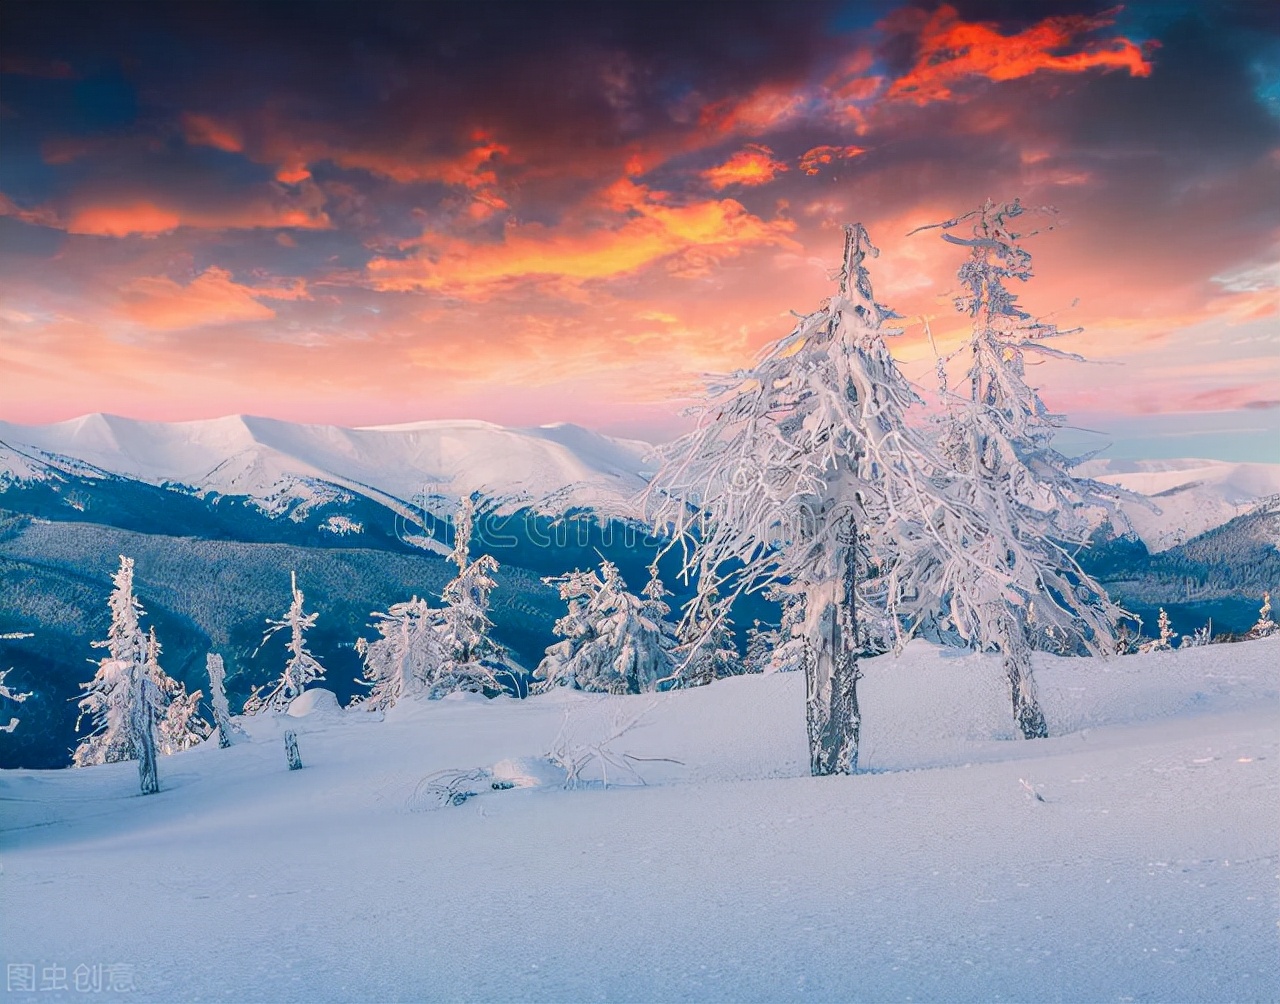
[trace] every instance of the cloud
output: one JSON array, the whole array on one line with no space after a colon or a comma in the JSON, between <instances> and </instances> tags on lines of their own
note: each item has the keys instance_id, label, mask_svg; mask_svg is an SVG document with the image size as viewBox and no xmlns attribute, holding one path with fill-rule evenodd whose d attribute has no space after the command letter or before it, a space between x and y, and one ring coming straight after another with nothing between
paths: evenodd
<instances>
[{"instance_id":1,"label":"cloud","mask_svg":"<svg viewBox=\"0 0 1280 1004\"><path fill-rule=\"evenodd\" d=\"M244 140L238 129L232 124L218 121L207 115L186 112L181 119L184 135L188 143L210 147L226 152L239 153L244 151Z\"/></svg>"},{"instance_id":2,"label":"cloud","mask_svg":"<svg viewBox=\"0 0 1280 1004\"><path fill-rule=\"evenodd\" d=\"M824 166L828 166L840 160L850 160L866 152L864 148L856 146L842 146L822 145L811 148L802 155L799 162L799 168L805 174L811 176L819 174Z\"/></svg>"},{"instance_id":3,"label":"cloud","mask_svg":"<svg viewBox=\"0 0 1280 1004\"><path fill-rule=\"evenodd\" d=\"M305 285L300 283L254 287L237 283L229 271L212 265L184 285L166 276L149 276L136 279L123 286L121 313L135 323L154 331L173 331L239 322L274 320L277 311L260 302L264 299L291 300L307 297Z\"/></svg>"},{"instance_id":4,"label":"cloud","mask_svg":"<svg viewBox=\"0 0 1280 1004\"><path fill-rule=\"evenodd\" d=\"M990 81L1008 81L1041 72L1079 73L1095 69L1128 71L1131 77L1148 77L1153 69L1148 57L1150 45L1145 48L1119 35L1103 42L1085 38L1114 22L1114 10L1095 15L1080 14L1048 17L1022 31L1006 35L987 22L963 22L955 8L944 3L929 16L913 6L894 13L884 23L884 28L917 35L917 50L913 66L891 83L886 97L922 104L957 99L953 89L977 77Z\"/></svg>"},{"instance_id":5,"label":"cloud","mask_svg":"<svg viewBox=\"0 0 1280 1004\"><path fill-rule=\"evenodd\" d=\"M424 235L418 255L408 259L374 258L368 265L369 280L377 290L442 290L459 296L486 296L497 286L532 277L561 281L568 290L590 280L610 279L631 274L660 261L695 252L730 257L757 246L795 246L790 236L795 226L787 220L766 221L748 212L738 201L727 199L668 204L667 195L625 178L604 191L596 203L578 215L583 218L554 227L534 224L504 228L502 242L482 244L435 234ZM601 212L613 218L607 226L599 223Z\"/></svg>"},{"instance_id":6,"label":"cloud","mask_svg":"<svg viewBox=\"0 0 1280 1004\"><path fill-rule=\"evenodd\" d=\"M733 154L726 162L702 171L701 176L717 192L733 185L757 186L769 183L779 174L788 170L787 165L775 159L772 150L766 146L753 144Z\"/></svg>"}]
</instances>

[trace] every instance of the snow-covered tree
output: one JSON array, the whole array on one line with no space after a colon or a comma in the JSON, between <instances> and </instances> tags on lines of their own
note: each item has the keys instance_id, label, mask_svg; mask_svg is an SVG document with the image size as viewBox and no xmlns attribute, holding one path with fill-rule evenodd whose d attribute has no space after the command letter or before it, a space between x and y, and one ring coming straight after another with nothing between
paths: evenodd
<instances>
[{"instance_id":1,"label":"snow-covered tree","mask_svg":"<svg viewBox=\"0 0 1280 1004\"><path fill-rule=\"evenodd\" d=\"M11 701L15 703L23 703L28 698L32 696L31 692L22 693L14 690L4 682L11 669L0 671L0 699ZM19 632L9 632L0 634L0 640L17 640L32 637L31 633ZM6 726L0 726L0 732L12 733L20 723L20 719L12 716Z\"/></svg>"},{"instance_id":2,"label":"snow-covered tree","mask_svg":"<svg viewBox=\"0 0 1280 1004\"><path fill-rule=\"evenodd\" d=\"M1178 635L1172 628L1166 611L1161 606L1158 617L1158 626L1159 636L1141 645L1138 651L1145 653L1160 651L1170 651L1173 647L1173 641Z\"/></svg>"},{"instance_id":3,"label":"snow-covered tree","mask_svg":"<svg viewBox=\"0 0 1280 1004\"><path fill-rule=\"evenodd\" d=\"M281 677L265 695L261 693L262 688L255 688L244 707L244 715L254 715L264 711L273 712L284 712L291 702L303 692L309 683L324 680L324 669L307 648L305 634L316 624L318 613L306 613L304 609L304 596L297 586L296 572L291 572L291 606L282 620L268 620L268 629L263 638L263 644L278 632L287 630L290 634L286 644L288 657Z\"/></svg>"},{"instance_id":4,"label":"snow-covered tree","mask_svg":"<svg viewBox=\"0 0 1280 1004\"><path fill-rule=\"evenodd\" d=\"M1210 619L1204 627L1197 629L1191 634L1184 634L1179 647L1184 648L1204 647L1213 643L1212 620Z\"/></svg>"},{"instance_id":5,"label":"snow-covered tree","mask_svg":"<svg viewBox=\"0 0 1280 1004\"><path fill-rule=\"evenodd\" d=\"M158 791L156 726L165 713L164 696L148 670L148 644L140 626L142 607L133 591L134 560L121 555L119 568L112 579L114 587L109 599L111 622L106 639L94 642L93 646L107 650L93 679L82 686L84 694L79 703L78 729L86 716L93 722L93 731L80 742L73 754L73 764L77 767L134 759L139 762L140 787L144 794Z\"/></svg>"},{"instance_id":6,"label":"snow-covered tree","mask_svg":"<svg viewBox=\"0 0 1280 1004\"><path fill-rule=\"evenodd\" d=\"M685 620L681 634L681 645L677 652L677 669L673 682L675 687L690 687L706 685L718 679L741 674L744 669L733 635L733 627L727 604L701 592L695 599L692 615Z\"/></svg>"},{"instance_id":7,"label":"snow-covered tree","mask_svg":"<svg viewBox=\"0 0 1280 1004\"><path fill-rule=\"evenodd\" d=\"M362 638L357 643L357 650L364 658L363 683L372 689L363 702L370 710L381 710L391 707L402 697L431 692L449 661L438 625L440 611L433 611L424 600L414 596L410 601L394 604L384 613L372 614L379 637L371 642Z\"/></svg>"},{"instance_id":8,"label":"snow-covered tree","mask_svg":"<svg viewBox=\"0 0 1280 1004\"><path fill-rule=\"evenodd\" d=\"M19 692L14 690L5 683L7 676L11 669L0 671L0 698L17 703L22 703L28 698L32 696L31 692ZM0 732L12 733L20 722L19 718L12 716L6 726L0 726ZM7 638L21 636L12 634L1 636Z\"/></svg>"},{"instance_id":9,"label":"snow-covered tree","mask_svg":"<svg viewBox=\"0 0 1280 1004\"><path fill-rule=\"evenodd\" d=\"M437 697L452 691L490 692L500 690L495 673L507 670L506 653L490 635L492 623L488 615L490 594L496 585L494 576L499 566L494 558L485 554L472 560L468 551L476 506L471 498L463 498L455 522L455 544L449 560L458 568L457 574L442 590L443 609L440 614L440 625L446 660L431 689Z\"/></svg>"},{"instance_id":10,"label":"snow-covered tree","mask_svg":"<svg viewBox=\"0 0 1280 1004\"><path fill-rule=\"evenodd\" d=\"M156 721L156 739L158 751L165 756L193 747L208 737L210 729L199 715L198 705L202 692L198 690L188 694L181 682L167 675L159 663L160 647L153 625L148 632L144 670L160 692L164 708L163 713Z\"/></svg>"},{"instance_id":11,"label":"snow-covered tree","mask_svg":"<svg viewBox=\"0 0 1280 1004\"><path fill-rule=\"evenodd\" d=\"M243 732L232 720L225 690L225 666L221 655L210 651L206 657L206 669L210 684L210 698L221 748L226 748L246 738Z\"/></svg>"},{"instance_id":12,"label":"snow-covered tree","mask_svg":"<svg viewBox=\"0 0 1280 1004\"><path fill-rule=\"evenodd\" d=\"M1109 600L1103 587L1079 567L1072 550L1087 545L1098 511L1114 512L1115 491L1070 474L1074 461L1053 449L1052 438L1062 424L1025 380L1026 355L1080 359L1044 343L1066 333L1023 312L1006 283L1032 278L1031 256L1021 242L1032 234L1011 229L1024 210L1018 202L999 206L989 201L973 212L935 225L944 240L970 252L958 273L962 287L955 306L972 320L970 334L962 348L969 362L963 394L948 395L937 452L943 463L950 503L934 510L932 534L897 568L909 593L917 597L916 615L941 598L940 622L970 644L999 649L1011 689L1014 717L1024 737L1047 736L1046 724L1035 694L1030 658L1034 647L1079 648L1101 656L1112 647L1114 626L1124 613Z\"/></svg>"},{"instance_id":13,"label":"snow-covered tree","mask_svg":"<svg viewBox=\"0 0 1280 1004\"><path fill-rule=\"evenodd\" d=\"M1277 632L1277 624L1272 618L1272 609L1270 593L1266 591L1263 598L1263 603L1259 612L1259 619L1250 630L1247 637L1252 638L1269 637Z\"/></svg>"},{"instance_id":14,"label":"snow-covered tree","mask_svg":"<svg viewBox=\"0 0 1280 1004\"><path fill-rule=\"evenodd\" d=\"M864 260L877 254L861 224L845 227L846 244L838 291L818 310L801 318L790 334L764 348L755 365L709 383L694 431L658 451L663 464L646 493L653 525L683 548L685 576L698 575L698 595L685 609L685 624L692 622L705 598L720 595L728 605L744 592L772 588L793 597L807 678L807 722L813 774L855 772L860 721L856 695L859 614L865 609L892 605L886 575L911 525L921 525L919 442L903 418L907 408L918 400L885 346L886 322L896 315L875 300Z\"/></svg>"},{"instance_id":15,"label":"snow-covered tree","mask_svg":"<svg viewBox=\"0 0 1280 1004\"><path fill-rule=\"evenodd\" d=\"M559 686L570 686L582 690L633 694L655 690L658 681L670 675L675 641L672 626L664 618L669 609L664 599L666 592L654 570L641 598L629 592L616 565L605 558L598 573L578 571L544 581L559 588L561 597L570 605L567 614L557 622L555 630L564 639L549 648L535 675L540 691Z\"/></svg>"}]
</instances>

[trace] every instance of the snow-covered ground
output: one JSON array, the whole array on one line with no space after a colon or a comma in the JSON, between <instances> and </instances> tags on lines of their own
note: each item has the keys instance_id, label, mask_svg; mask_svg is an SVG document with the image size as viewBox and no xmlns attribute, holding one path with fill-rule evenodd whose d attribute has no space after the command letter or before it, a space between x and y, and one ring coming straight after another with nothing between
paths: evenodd
<instances>
[{"instance_id":1,"label":"snow-covered ground","mask_svg":"<svg viewBox=\"0 0 1280 1004\"><path fill-rule=\"evenodd\" d=\"M133 763L54 772L0 771L3 855L0 882L0 955L38 988L10 999L79 999L72 973L108 972L135 987L121 998L152 1001L481 1000L1054 1000L1273 1001L1280 998L1277 885L1280 832L1280 638L1105 661L1042 659L1037 670L1054 739L1014 740L996 659L949 655L922 644L863 666L863 775L816 779L805 776L802 678L794 674L732 679L698 690L632 698L562 692L520 702L475 697L399 705L384 716L343 710L309 696L307 716L247 721L254 741L222 751L213 743L161 760L162 792L140 797ZM564 789L540 757L565 729L586 746L641 711L641 723L613 743L614 753L669 759L632 761L648 783ZM534 786L482 793L458 806L427 808L418 781L445 767L481 768ZM296 728L305 770L287 771L280 735ZM63 967L68 991L39 991Z\"/></svg>"},{"instance_id":2,"label":"snow-covered ground","mask_svg":"<svg viewBox=\"0 0 1280 1004\"><path fill-rule=\"evenodd\" d=\"M1078 466L1074 473L1121 487L1147 497L1156 508L1141 504L1122 503L1121 507L1136 532L1152 552L1175 546L1247 512L1260 500L1280 493L1280 464L1258 463L1238 463L1198 459L1162 460L1130 460L1096 459Z\"/></svg>"}]
</instances>

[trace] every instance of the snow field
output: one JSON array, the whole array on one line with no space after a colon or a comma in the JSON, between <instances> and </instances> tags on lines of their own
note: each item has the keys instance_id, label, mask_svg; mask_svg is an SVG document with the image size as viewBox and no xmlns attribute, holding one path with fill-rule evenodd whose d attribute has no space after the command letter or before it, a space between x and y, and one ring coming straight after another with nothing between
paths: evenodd
<instances>
[{"instance_id":1,"label":"snow field","mask_svg":"<svg viewBox=\"0 0 1280 1004\"><path fill-rule=\"evenodd\" d=\"M132 965L136 1000L637 1000L1170 1000L1271 1001L1280 997L1276 868L1280 850L1280 638L1109 660L1037 659L1037 676L1053 739L1015 741L997 658L951 655L922 644L864 664L862 776L808 778L800 675L738 677L695 690L627 697L558 692L524 701L466 696L402 703L384 713L336 710L320 695L306 697L290 717L239 719L254 741L220 751L214 742L160 760L161 793L138 797L136 765L0 773L0 943L6 963ZM614 751L681 761L636 761L649 786L561 787L541 756L564 730L588 744L643 712L637 725L610 744ZM482 793L456 807L410 812L413 788L432 771L483 767L502 778L526 777L529 787ZM286 770L281 736L296 730L305 770Z\"/></svg>"}]
</instances>

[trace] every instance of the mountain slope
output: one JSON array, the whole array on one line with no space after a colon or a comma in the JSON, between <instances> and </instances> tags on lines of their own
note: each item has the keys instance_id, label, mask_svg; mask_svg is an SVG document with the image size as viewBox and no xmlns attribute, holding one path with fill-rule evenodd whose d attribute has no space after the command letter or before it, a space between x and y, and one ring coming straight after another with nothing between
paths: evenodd
<instances>
[{"instance_id":1,"label":"mountain slope","mask_svg":"<svg viewBox=\"0 0 1280 1004\"><path fill-rule=\"evenodd\" d=\"M52 425L28 426L0 423L0 476L12 481L31 476L33 469L71 459L101 471L157 485L177 483L201 493L250 497L271 513L299 503L322 504L343 490L368 496L381 504L415 506L436 495L453 500L476 491L505 502L561 511L574 506L588 506L611 515L627 512L627 501L644 486L643 471L647 444L603 436L575 426L559 425L514 430L479 421L438 421L354 429L323 425L304 425L248 416L232 416L208 421L156 423L98 414Z\"/></svg>"}]
</instances>

